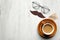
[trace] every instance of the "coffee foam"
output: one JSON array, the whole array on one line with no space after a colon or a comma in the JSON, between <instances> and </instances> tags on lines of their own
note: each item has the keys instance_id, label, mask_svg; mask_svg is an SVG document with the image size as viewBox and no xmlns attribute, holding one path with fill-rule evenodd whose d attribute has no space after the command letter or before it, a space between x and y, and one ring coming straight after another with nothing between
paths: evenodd
<instances>
[{"instance_id":1,"label":"coffee foam","mask_svg":"<svg viewBox=\"0 0 60 40\"><path fill-rule=\"evenodd\" d=\"M49 35L53 33L54 29L53 25L49 23L47 23L43 25L42 30L44 34ZM51 25L52 29L52 31L48 33L43 30L45 29L43 29L45 25L48 25L46 24Z\"/></svg>"}]
</instances>

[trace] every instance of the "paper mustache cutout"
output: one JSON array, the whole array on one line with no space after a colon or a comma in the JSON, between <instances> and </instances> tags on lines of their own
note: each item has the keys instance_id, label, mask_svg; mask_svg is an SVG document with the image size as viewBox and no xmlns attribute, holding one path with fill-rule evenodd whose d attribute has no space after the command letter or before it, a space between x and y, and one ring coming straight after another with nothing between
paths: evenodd
<instances>
[{"instance_id":1,"label":"paper mustache cutout","mask_svg":"<svg viewBox=\"0 0 60 40\"><path fill-rule=\"evenodd\" d=\"M30 9L30 12L34 15L36 15L41 18L45 18L45 16L42 16L44 15L40 12L36 11L31 11Z\"/></svg>"}]
</instances>

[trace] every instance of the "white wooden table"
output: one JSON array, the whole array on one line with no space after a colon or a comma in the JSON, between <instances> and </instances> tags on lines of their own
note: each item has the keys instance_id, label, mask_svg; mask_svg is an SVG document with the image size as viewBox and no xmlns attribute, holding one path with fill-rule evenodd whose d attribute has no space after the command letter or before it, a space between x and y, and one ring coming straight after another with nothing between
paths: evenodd
<instances>
[{"instance_id":1,"label":"white wooden table","mask_svg":"<svg viewBox=\"0 0 60 40\"><path fill-rule=\"evenodd\" d=\"M60 17L59 19L60 15L60 0L37 0L39 1L35 0L0 0L0 40L60 40ZM37 16L32 15L30 12L30 11L32 8L32 1L37 1L38 2L46 5L51 9L51 13L55 12L58 16L58 19L57 20L53 20L56 22L57 26L57 32L55 36L53 38L49 39L44 39L39 36L37 30L38 23L42 20L44 19L42 19ZM47 18L49 15L48 13L48 15Z\"/></svg>"}]
</instances>

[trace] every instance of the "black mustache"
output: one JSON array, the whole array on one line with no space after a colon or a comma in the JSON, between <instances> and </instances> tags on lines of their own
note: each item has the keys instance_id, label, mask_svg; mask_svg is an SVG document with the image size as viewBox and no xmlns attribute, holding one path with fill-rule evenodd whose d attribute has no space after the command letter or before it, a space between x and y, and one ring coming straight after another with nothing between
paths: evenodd
<instances>
[{"instance_id":1,"label":"black mustache","mask_svg":"<svg viewBox=\"0 0 60 40\"><path fill-rule=\"evenodd\" d=\"M45 18L45 16L42 16L44 15L40 12L36 11L31 11L30 9L30 12L34 15L36 15L41 18Z\"/></svg>"}]
</instances>

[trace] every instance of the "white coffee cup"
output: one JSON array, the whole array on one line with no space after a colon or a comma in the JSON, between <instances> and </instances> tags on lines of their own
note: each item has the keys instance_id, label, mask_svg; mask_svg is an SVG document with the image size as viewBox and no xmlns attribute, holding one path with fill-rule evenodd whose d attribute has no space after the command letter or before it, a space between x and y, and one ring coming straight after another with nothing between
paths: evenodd
<instances>
[{"instance_id":1,"label":"white coffee cup","mask_svg":"<svg viewBox=\"0 0 60 40\"><path fill-rule=\"evenodd\" d=\"M49 35L53 33L54 32L54 28L52 24L48 23L47 23L42 26L42 30L44 34ZM44 27L47 25L51 25L50 26L52 29L52 31L48 33L44 31Z\"/></svg>"}]
</instances>

